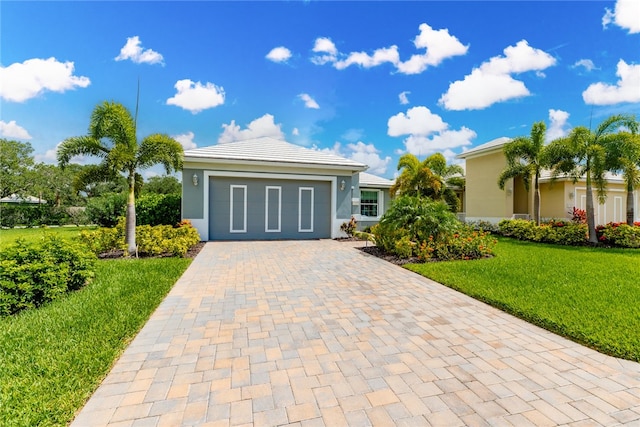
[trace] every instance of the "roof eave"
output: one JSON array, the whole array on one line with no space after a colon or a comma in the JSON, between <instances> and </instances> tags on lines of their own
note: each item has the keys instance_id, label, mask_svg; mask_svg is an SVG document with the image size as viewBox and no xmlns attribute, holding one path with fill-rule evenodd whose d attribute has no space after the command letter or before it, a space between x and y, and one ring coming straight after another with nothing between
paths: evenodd
<instances>
[{"instance_id":1,"label":"roof eave","mask_svg":"<svg viewBox=\"0 0 640 427\"><path fill-rule=\"evenodd\" d=\"M184 163L199 163L214 164L237 165L269 166L274 167L290 168L298 166L301 167L312 167L316 169L339 170L344 170L356 172L361 172L367 170L369 166L362 164L355 164L351 165L345 164L335 164L311 162L292 162L272 161L241 159L215 158L204 156L184 156Z\"/></svg>"}]
</instances>

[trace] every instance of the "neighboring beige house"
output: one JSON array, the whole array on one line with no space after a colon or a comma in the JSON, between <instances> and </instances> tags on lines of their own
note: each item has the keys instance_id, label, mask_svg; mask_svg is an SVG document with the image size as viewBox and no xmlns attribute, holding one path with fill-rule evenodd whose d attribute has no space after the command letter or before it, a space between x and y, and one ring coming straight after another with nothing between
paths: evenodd
<instances>
[{"instance_id":1,"label":"neighboring beige house","mask_svg":"<svg viewBox=\"0 0 640 427\"><path fill-rule=\"evenodd\" d=\"M464 199L465 210L464 214L466 221L475 221L482 220L496 223L505 218L533 218L533 181L529 193L525 189L521 177L507 182L503 191L497 185L499 175L506 166L506 159L503 153L503 146L512 140L503 136L456 156L466 161L466 185ZM540 179L541 218L571 218L572 207L586 209L586 186L584 178L575 183L569 178L559 178L552 182L550 172L544 170ZM609 222L624 222L626 218L626 188L621 177L608 174L607 199L604 204L598 204L594 190L595 218L596 224L605 224ZM635 191L634 221L640 221L640 210L638 204L638 190Z\"/></svg>"}]
</instances>

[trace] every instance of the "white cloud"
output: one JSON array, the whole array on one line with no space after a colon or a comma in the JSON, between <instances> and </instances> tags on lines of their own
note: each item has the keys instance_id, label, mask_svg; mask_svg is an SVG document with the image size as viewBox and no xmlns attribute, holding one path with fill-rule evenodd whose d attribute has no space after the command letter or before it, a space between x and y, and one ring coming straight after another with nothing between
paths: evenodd
<instances>
[{"instance_id":1,"label":"white cloud","mask_svg":"<svg viewBox=\"0 0 640 427\"><path fill-rule=\"evenodd\" d=\"M567 125L568 125L567 121L569 117L569 113L561 110L549 109L549 121L550 123L546 133L546 142L552 141L558 138L566 136L568 134Z\"/></svg>"},{"instance_id":2,"label":"white cloud","mask_svg":"<svg viewBox=\"0 0 640 427\"><path fill-rule=\"evenodd\" d=\"M275 124L273 115L266 114L265 115L250 122L246 129L241 129L239 125L236 125L235 120L233 120L228 124L223 124L222 126L224 130L218 139L218 143L225 143L261 137L269 137L277 139L284 140L284 135L281 129L281 124Z\"/></svg>"},{"instance_id":3,"label":"white cloud","mask_svg":"<svg viewBox=\"0 0 640 427\"><path fill-rule=\"evenodd\" d=\"M318 65L322 65L328 63L335 62L337 58L338 51L334 43L328 38L324 37L320 37L315 40L313 51L317 55L314 55L311 59L312 62Z\"/></svg>"},{"instance_id":4,"label":"white cloud","mask_svg":"<svg viewBox=\"0 0 640 427\"><path fill-rule=\"evenodd\" d=\"M313 51L315 55L310 59L314 64L321 65L329 63L339 70L355 65L365 68L375 67L387 63L392 64L400 74L418 74L422 72L429 66L436 66L446 59L455 56L467 54L468 46L463 45L455 36L449 34L448 29L435 30L428 25L424 23L419 26L420 33L414 39L414 45L418 50L426 49L425 53L412 55L406 62L401 61L397 45L375 49L371 55L363 51L347 53L340 53L333 42L328 38L323 37L316 39Z\"/></svg>"},{"instance_id":5,"label":"white cloud","mask_svg":"<svg viewBox=\"0 0 640 427\"><path fill-rule=\"evenodd\" d=\"M605 8L606 12L602 19L603 28L607 28L609 24L613 23L624 29L627 29L629 34L640 33L640 2L637 0L617 0L614 11L612 11L608 8Z\"/></svg>"},{"instance_id":6,"label":"white cloud","mask_svg":"<svg viewBox=\"0 0 640 427\"><path fill-rule=\"evenodd\" d=\"M335 142L333 146L329 148L318 148L315 144L311 148L314 150L339 156L351 159L365 164L369 166L368 172L379 175L384 175L391 160L391 156L380 157L380 150L376 149L374 144L366 144L359 140L357 143L348 143L344 151L343 151L341 142Z\"/></svg>"},{"instance_id":7,"label":"white cloud","mask_svg":"<svg viewBox=\"0 0 640 427\"><path fill-rule=\"evenodd\" d=\"M274 62L280 63L288 61L292 55L291 51L287 48L283 46L278 47L274 48L266 55L266 58Z\"/></svg>"},{"instance_id":8,"label":"white cloud","mask_svg":"<svg viewBox=\"0 0 640 427\"><path fill-rule=\"evenodd\" d=\"M195 136L193 132L189 131L189 132L172 136L173 140L174 139L182 145L183 149L187 150L196 148L197 144L193 141L194 137Z\"/></svg>"},{"instance_id":9,"label":"white cloud","mask_svg":"<svg viewBox=\"0 0 640 427\"><path fill-rule=\"evenodd\" d=\"M295 136L299 136L300 132L298 128L294 128L292 131L292 135Z\"/></svg>"},{"instance_id":10,"label":"white cloud","mask_svg":"<svg viewBox=\"0 0 640 427\"><path fill-rule=\"evenodd\" d=\"M483 109L495 103L526 96L530 94L523 82L513 78L511 75L531 71L541 71L556 64L556 60L546 52L531 47L525 39L513 46L509 46L504 49L504 56L493 57L476 68L462 80L451 83L448 90L439 100L439 104L449 110L464 110Z\"/></svg>"},{"instance_id":11,"label":"white cloud","mask_svg":"<svg viewBox=\"0 0 640 427\"><path fill-rule=\"evenodd\" d=\"M596 67L592 60L588 59L581 59L572 65L572 68L584 67L584 69L588 72L592 71L592 70L596 69Z\"/></svg>"},{"instance_id":12,"label":"white cloud","mask_svg":"<svg viewBox=\"0 0 640 427\"><path fill-rule=\"evenodd\" d=\"M364 136L364 130L362 129L355 129L351 128L353 129L349 129L341 135L341 138L347 141L351 142L355 142L362 139Z\"/></svg>"},{"instance_id":13,"label":"white cloud","mask_svg":"<svg viewBox=\"0 0 640 427\"><path fill-rule=\"evenodd\" d=\"M57 154L58 148L63 142L59 142L55 148L47 150L44 154L35 153L34 157L35 163L57 164ZM89 158L86 156L75 156L71 158L69 163L77 164L81 164L81 165L89 163Z\"/></svg>"},{"instance_id":14,"label":"white cloud","mask_svg":"<svg viewBox=\"0 0 640 427\"><path fill-rule=\"evenodd\" d=\"M166 100L168 105L176 105L195 114L207 109L215 107L224 104L225 96L224 88L208 82L204 85L199 82L195 83L188 79L176 81L175 87L178 92L172 97Z\"/></svg>"},{"instance_id":15,"label":"white cloud","mask_svg":"<svg viewBox=\"0 0 640 427\"><path fill-rule=\"evenodd\" d=\"M7 101L22 102L35 97L46 91L52 91L61 93L79 87L83 88L89 86L91 80L87 77L74 75L74 62L60 62L52 57L48 59L35 58L27 60L22 63L14 63L6 67L0 66L0 97Z\"/></svg>"},{"instance_id":16,"label":"white cloud","mask_svg":"<svg viewBox=\"0 0 640 427\"><path fill-rule=\"evenodd\" d=\"M18 125L15 120L7 122L0 120L0 136L7 138L13 138L23 140L29 140L33 138L31 136L26 129Z\"/></svg>"},{"instance_id":17,"label":"white cloud","mask_svg":"<svg viewBox=\"0 0 640 427\"><path fill-rule=\"evenodd\" d=\"M385 174L388 166L391 161L391 156L380 157L380 150L376 149L373 144L366 144L360 141L356 143L351 143L347 145L347 149L350 150L350 157L351 159L365 164L369 166L368 172L379 175Z\"/></svg>"},{"instance_id":18,"label":"white cloud","mask_svg":"<svg viewBox=\"0 0 640 427\"><path fill-rule=\"evenodd\" d=\"M138 35L132 37L128 37L125 45L121 48L120 53L115 59L117 61L121 61L129 59L133 62L139 64L143 63L164 65L163 56L159 53L151 49L144 50L141 45L141 42Z\"/></svg>"},{"instance_id":19,"label":"white cloud","mask_svg":"<svg viewBox=\"0 0 640 427\"><path fill-rule=\"evenodd\" d=\"M400 104L404 105L409 104L408 95L412 92L408 91L403 91L398 95Z\"/></svg>"},{"instance_id":20,"label":"white cloud","mask_svg":"<svg viewBox=\"0 0 640 427\"><path fill-rule=\"evenodd\" d=\"M302 93L298 95L299 98L304 101L305 105L306 108L313 109L318 109L320 108L317 102L309 95L305 93Z\"/></svg>"},{"instance_id":21,"label":"white cloud","mask_svg":"<svg viewBox=\"0 0 640 427\"><path fill-rule=\"evenodd\" d=\"M422 106L419 106L408 109L406 114L401 112L396 115L388 119L388 135L393 136L398 136L411 134L414 135L421 135L425 136L433 133L442 131L446 129L447 125L440 116L431 112L427 107Z\"/></svg>"},{"instance_id":22,"label":"white cloud","mask_svg":"<svg viewBox=\"0 0 640 427\"><path fill-rule=\"evenodd\" d=\"M616 74L619 78L615 85L600 82L592 84L582 93L583 99L586 104L593 105L609 105L627 102L632 103L640 102L640 65L627 64L622 58L617 65L617 70Z\"/></svg>"},{"instance_id":23,"label":"white cloud","mask_svg":"<svg viewBox=\"0 0 640 427\"><path fill-rule=\"evenodd\" d=\"M406 150L397 150L395 154L401 154L407 152L417 155L422 156L439 151L440 152L470 145L472 144L471 140L477 136L476 132L464 126L458 130L449 129L449 125L443 121L441 117L433 113L427 107L419 106L408 109L406 114L400 113L388 119L388 135L393 136L408 135L403 142Z\"/></svg>"}]
</instances>

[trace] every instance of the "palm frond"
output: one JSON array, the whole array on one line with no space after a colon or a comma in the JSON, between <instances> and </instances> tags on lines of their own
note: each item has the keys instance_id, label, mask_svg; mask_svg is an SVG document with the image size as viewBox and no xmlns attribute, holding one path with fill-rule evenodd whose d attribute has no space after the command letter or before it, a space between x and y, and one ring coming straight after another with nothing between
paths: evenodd
<instances>
[{"instance_id":1,"label":"palm frond","mask_svg":"<svg viewBox=\"0 0 640 427\"><path fill-rule=\"evenodd\" d=\"M101 144L100 140L94 138L90 136L80 136L78 137L71 137L64 140L59 146L57 150L57 159L60 167L64 167L68 165L72 157L76 156L85 155L100 157L105 157L109 151Z\"/></svg>"},{"instance_id":2,"label":"palm frond","mask_svg":"<svg viewBox=\"0 0 640 427\"><path fill-rule=\"evenodd\" d=\"M141 142L138 152L137 161L137 166L143 169L158 164L162 164L167 174L182 169L184 153L182 146L176 140L165 134L154 134L144 138Z\"/></svg>"}]
</instances>

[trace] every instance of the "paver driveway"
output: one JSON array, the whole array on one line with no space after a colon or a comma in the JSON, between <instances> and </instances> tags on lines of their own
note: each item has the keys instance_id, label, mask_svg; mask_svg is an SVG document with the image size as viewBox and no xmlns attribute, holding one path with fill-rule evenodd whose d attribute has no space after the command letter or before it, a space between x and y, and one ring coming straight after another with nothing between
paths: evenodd
<instances>
[{"instance_id":1,"label":"paver driveway","mask_svg":"<svg viewBox=\"0 0 640 427\"><path fill-rule=\"evenodd\" d=\"M75 426L115 425L119 426L238 425L360 426L371 425L640 425L640 364L608 357L547 332L415 274L354 249L351 243L326 241L237 242L208 243L126 351L74 422Z\"/></svg>"}]
</instances>

